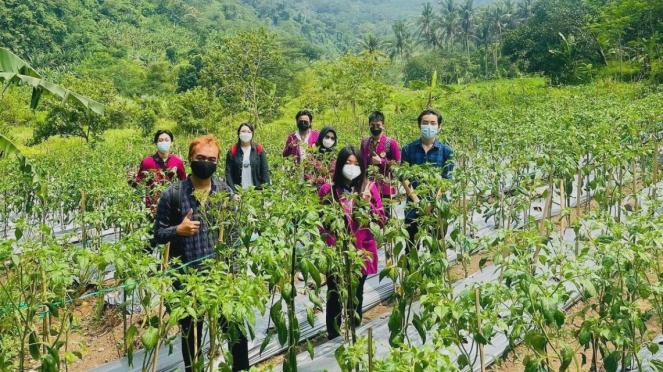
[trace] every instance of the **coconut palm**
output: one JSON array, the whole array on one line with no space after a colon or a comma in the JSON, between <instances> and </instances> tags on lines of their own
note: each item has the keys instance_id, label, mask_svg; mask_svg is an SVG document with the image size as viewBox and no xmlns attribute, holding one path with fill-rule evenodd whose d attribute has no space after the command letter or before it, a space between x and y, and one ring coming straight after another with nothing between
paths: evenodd
<instances>
[{"instance_id":1,"label":"coconut palm","mask_svg":"<svg viewBox=\"0 0 663 372\"><path fill-rule=\"evenodd\" d=\"M534 4L534 0L520 0L517 5L517 11L516 11L521 21L525 21L531 16L532 10Z\"/></svg>"},{"instance_id":2,"label":"coconut palm","mask_svg":"<svg viewBox=\"0 0 663 372\"><path fill-rule=\"evenodd\" d=\"M379 51L383 51L389 44L389 42L384 40L379 39L375 34L370 33L361 38L357 40L358 45L364 50L368 51L369 53L373 53Z\"/></svg>"},{"instance_id":3,"label":"coconut palm","mask_svg":"<svg viewBox=\"0 0 663 372\"><path fill-rule=\"evenodd\" d=\"M408 59L411 54L412 50L412 36L409 30L409 24L404 20L400 20L395 22L392 28L395 37L395 41L392 45L392 48L395 54L399 55L402 61Z\"/></svg>"},{"instance_id":4,"label":"coconut palm","mask_svg":"<svg viewBox=\"0 0 663 372\"><path fill-rule=\"evenodd\" d=\"M466 52L469 53L470 40L472 37L474 17L475 10L474 7L474 0L467 0L458 7L459 11L459 19L460 29L463 39L463 46Z\"/></svg>"},{"instance_id":5,"label":"coconut palm","mask_svg":"<svg viewBox=\"0 0 663 372\"><path fill-rule=\"evenodd\" d=\"M421 43L425 45L428 48L432 47L435 48L437 44L436 34L435 29L435 13L433 7L430 2L426 2L428 3L422 4L422 12L419 18L419 29L417 34Z\"/></svg>"},{"instance_id":6,"label":"coconut palm","mask_svg":"<svg viewBox=\"0 0 663 372\"><path fill-rule=\"evenodd\" d=\"M458 8L455 0L445 0L440 3L441 7L441 15L438 21L439 28L447 50L452 46L456 37L459 25Z\"/></svg>"}]
</instances>

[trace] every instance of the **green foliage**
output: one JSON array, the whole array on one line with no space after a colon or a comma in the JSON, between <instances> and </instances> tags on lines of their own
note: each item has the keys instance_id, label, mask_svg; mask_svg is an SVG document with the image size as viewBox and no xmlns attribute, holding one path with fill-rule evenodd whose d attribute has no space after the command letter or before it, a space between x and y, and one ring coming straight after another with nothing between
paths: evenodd
<instances>
[{"instance_id":1,"label":"green foliage","mask_svg":"<svg viewBox=\"0 0 663 372\"><path fill-rule=\"evenodd\" d=\"M586 18L590 15L590 11L581 0L554 0L536 2L531 16L523 26L506 33L503 48L504 53L510 57L513 62L518 62L526 72L541 72L551 79L552 84L573 83L579 81L576 71L577 64L586 63L603 64L596 39L585 28ZM554 34L549 30L555 30ZM573 35L572 41L569 35Z\"/></svg>"},{"instance_id":2,"label":"green foliage","mask_svg":"<svg viewBox=\"0 0 663 372\"><path fill-rule=\"evenodd\" d=\"M273 120L279 112L279 100L286 92L278 86L288 80L287 70L283 69L284 61L274 34L269 34L264 27L252 32L240 32L236 35L225 38L220 48L210 53L205 60L205 64L201 72L202 85L223 102L228 111L234 114L248 114L249 120L260 126L262 120Z\"/></svg>"}]
</instances>

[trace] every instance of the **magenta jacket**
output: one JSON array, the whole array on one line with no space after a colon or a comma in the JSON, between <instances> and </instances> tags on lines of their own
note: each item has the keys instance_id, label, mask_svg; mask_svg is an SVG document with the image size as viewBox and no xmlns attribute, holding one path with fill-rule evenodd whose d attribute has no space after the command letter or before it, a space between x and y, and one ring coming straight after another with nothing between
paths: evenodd
<instances>
[{"instance_id":1,"label":"magenta jacket","mask_svg":"<svg viewBox=\"0 0 663 372\"><path fill-rule=\"evenodd\" d=\"M363 275L377 274L378 262L377 245L374 237L368 226L364 225L359 225L359 222L352 218L351 208L348 204L348 200L342 193L342 189L336 189L335 200L341 203L345 207L346 217L351 231L354 235L356 240L355 246L357 250L365 250L368 254L365 261L365 267L361 269ZM370 201L372 220L382 227L386 221L386 218L379 191L375 183L368 181L367 186L370 190L372 197ZM322 229L321 231L327 245L336 246L336 239L328 230ZM319 193L320 200L323 201L332 190L332 187L328 182L320 188Z\"/></svg>"},{"instance_id":2,"label":"magenta jacket","mask_svg":"<svg viewBox=\"0 0 663 372\"><path fill-rule=\"evenodd\" d=\"M369 145L370 137L364 138L361 142L360 150L361 150L364 161L366 167L373 166L379 167L379 173L387 180L391 179L390 166L398 164L401 160L401 156L397 141L388 137L384 134L382 134L377 147L376 152L381 158L381 165L372 165L370 161L373 154L369 154ZM396 182L394 179L390 184L380 179L375 180L382 195L395 195L397 192ZM386 152L386 140L390 141L389 153Z\"/></svg>"},{"instance_id":3,"label":"magenta jacket","mask_svg":"<svg viewBox=\"0 0 663 372\"><path fill-rule=\"evenodd\" d=\"M155 184L162 184L166 181L172 181L175 176L180 180L184 180L186 176L185 170L182 159L170 153L168 159L163 163L166 168L165 172L157 162L161 160L157 152L151 156L147 157L142 161L138 172L134 180L129 180L130 186L137 187L140 183L145 182L148 189L153 190ZM145 205L155 213L160 195L155 192L150 192L145 198ZM176 173L172 172L172 168L176 168Z\"/></svg>"},{"instance_id":4,"label":"magenta jacket","mask_svg":"<svg viewBox=\"0 0 663 372\"><path fill-rule=\"evenodd\" d=\"M288 136L285 147L283 151L283 157L295 156L295 163L298 164L301 162L300 148L298 144L299 140L297 136L298 132L293 132ZM314 130L310 128L310 132L308 140L308 149L315 145L319 135L319 131Z\"/></svg>"}]
</instances>

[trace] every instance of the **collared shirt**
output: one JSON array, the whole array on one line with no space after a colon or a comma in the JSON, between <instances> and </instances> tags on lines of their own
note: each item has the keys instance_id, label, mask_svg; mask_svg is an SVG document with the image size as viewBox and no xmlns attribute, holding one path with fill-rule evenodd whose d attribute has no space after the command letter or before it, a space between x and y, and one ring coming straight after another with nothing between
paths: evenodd
<instances>
[{"instance_id":1,"label":"collared shirt","mask_svg":"<svg viewBox=\"0 0 663 372\"><path fill-rule=\"evenodd\" d=\"M180 258L183 263L194 262L191 267L198 267L203 258L215 258L215 246L218 240L218 233L211 233L206 223L212 219L208 216L202 216L201 203L193 194L194 187L189 175L182 183L181 196L181 211L180 216L174 216L174 212L171 208L171 201L174 192L172 186L165 190L159 201L155 221L155 239L160 244L171 243L170 250L170 256ZM194 236L179 236L176 232L177 227L187 214L190 209L193 209L192 221L200 221L200 229ZM225 182L213 178L211 186L210 196L219 192L224 192L232 195L233 191Z\"/></svg>"},{"instance_id":2,"label":"collared shirt","mask_svg":"<svg viewBox=\"0 0 663 372\"><path fill-rule=\"evenodd\" d=\"M301 138L297 130L288 136L283 152L283 157L294 156L295 164L300 164L305 155L301 153L302 149L301 145L294 145L298 142L301 142ZM309 148L315 145L319 135L318 131L311 129L310 130L307 141Z\"/></svg>"},{"instance_id":3,"label":"collared shirt","mask_svg":"<svg viewBox=\"0 0 663 372\"><path fill-rule=\"evenodd\" d=\"M441 174L444 179L452 179L451 173L454 167L453 158L453 150L447 145L435 140L432 147L426 152L423 147L421 139L418 139L404 146L401 153L401 159L403 164L418 165L429 163L436 167L441 168ZM411 180L411 186L413 189L417 187L419 183L415 180Z\"/></svg>"},{"instance_id":4,"label":"collared shirt","mask_svg":"<svg viewBox=\"0 0 663 372\"><path fill-rule=\"evenodd\" d=\"M151 156L147 157L142 161L138 172L135 179L129 180L129 185L135 188L141 183L145 182L148 189L148 195L145 196L145 204L154 214L159 197L159 195L154 189L155 184L163 184L166 182L174 181L176 176L179 180L183 180L187 177L182 160L173 154L169 154L168 158L164 161L157 152ZM176 168L176 172L171 171Z\"/></svg>"}]
</instances>

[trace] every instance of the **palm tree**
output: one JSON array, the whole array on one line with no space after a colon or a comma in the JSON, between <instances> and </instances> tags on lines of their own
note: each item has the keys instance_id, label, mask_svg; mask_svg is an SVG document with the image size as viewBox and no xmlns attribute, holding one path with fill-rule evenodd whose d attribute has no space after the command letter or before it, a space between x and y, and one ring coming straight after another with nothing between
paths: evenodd
<instances>
[{"instance_id":1,"label":"palm tree","mask_svg":"<svg viewBox=\"0 0 663 372\"><path fill-rule=\"evenodd\" d=\"M370 33L360 39L356 39L358 44L363 50L369 51L367 52L372 53L379 51L383 51L382 50L389 45L389 42L379 39L374 33Z\"/></svg>"},{"instance_id":2,"label":"palm tree","mask_svg":"<svg viewBox=\"0 0 663 372\"><path fill-rule=\"evenodd\" d=\"M444 40L446 49L449 50L451 45L452 45L456 36L459 22L457 5L454 0L445 0L440 3L442 7L441 14L442 14L438 21L439 27Z\"/></svg>"},{"instance_id":3,"label":"palm tree","mask_svg":"<svg viewBox=\"0 0 663 372\"><path fill-rule=\"evenodd\" d=\"M517 13L521 21L525 21L531 16L534 0L520 0L517 6Z\"/></svg>"},{"instance_id":4,"label":"palm tree","mask_svg":"<svg viewBox=\"0 0 663 372\"><path fill-rule=\"evenodd\" d=\"M463 36L463 45L465 50L469 55L469 49L470 39L472 35L473 30L474 12L474 0L464 0L466 1L459 6L460 25L460 29Z\"/></svg>"},{"instance_id":5,"label":"palm tree","mask_svg":"<svg viewBox=\"0 0 663 372\"><path fill-rule=\"evenodd\" d=\"M419 21L420 27L418 31L418 35L421 42L425 44L427 48L431 47L435 48L437 44L435 29L435 15L432 4L428 2L422 5L422 12Z\"/></svg>"},{"instance_id":6,"label":"palm tree","mask_svg":"<svg viewBox=\"0 0 663 372\"><path fill-rule=\"evenodd\" d=\"M395 41L392 45L395 54L399 55L402 61L405 61L410 55L412 51L412 36L409 30L409 24L404 20L400 20L395 22L392 28L395 37Z\"/></svg>"}]
</instances>

